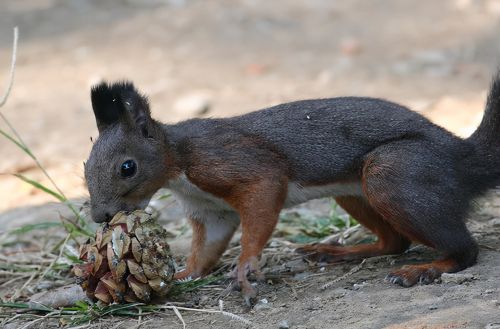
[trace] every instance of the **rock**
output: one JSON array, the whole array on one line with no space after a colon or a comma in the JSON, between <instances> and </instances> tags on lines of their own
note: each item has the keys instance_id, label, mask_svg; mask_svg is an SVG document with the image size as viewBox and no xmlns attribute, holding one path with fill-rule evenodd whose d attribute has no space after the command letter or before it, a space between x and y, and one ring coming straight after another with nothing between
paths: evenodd
<instances>
[{"instance_id":1,"label":"rock","mask_svg":"<svg viewBox=\"0 0 500 329\"><path fill-rule=\"evenodd\" d=\"M483 328L488 329L500 329L500 322L496 323L492 323L488 324Z\"/></svg>"},{"instance_id":2,"label":"rock","mask_svg":"<svg viewBox=\"0 0 500 329\"><path fill-rule=\"evenodd\" d=\"M469 273L443 273L441 277L442 284L443 283L449 283L462 284L462 283L471 281L475 279L474 275Z\"/></svg>"},{"instance_id":3,"label":"rock","mask_svg":"<svg viewBox=\"0 0 500 329\"><path fill-rule=\"evenodd\" d=\"M301 259L296 259L289 261L284 264L284 267L290 271L291 272L297 273L301 273L307 270L308 267L306 263Z\"/></svg>"},{"instance_id":4,"label":"rock","mask_svg":"<svg viewBox=\"0 0 500 329\"><path fill-rule=\"evenodd\" d=\"M259 311L271 309L273 306L273 304L269 302L268 301L268 300L264 298L264 299L259 300L253 308L255 311Z\"/></svg>"},{"instance_id":5,"label":"rock","mask_svg":"<svg viewBox=\"0 0 500 329\"><path fill-rule=\"evenodd\" d=\"M363 282L359 284L357 283L353 284L353 290L359 290L369 285L371 285L365 281L363 281Z\"/></svg>"},{"instance_id":6,"label":"rock","mask_svg":"<svg viewBox=\"0 0 500 329\"><path fill-rule=\"evenodd\" d=\"M349 290L342 288L337 288L331 292L331 299L336 299L343 298L348 292L349 294Z\"/></svg>"},{"instance_id":7,"label":"rock","mask_svg":"<svg viewBox=\"0 0 500 329\"><path fill-rule=\"evenodd\" d=\"M86 295L80 286L75 284L61 287L53 290L45 291L35 294L29 299L28 305L32 308L39 308L41 305L46 306L53 308L56 308L74 305L77 301L87 301L88 299Z\"/></svg>"},{"instance_id":8,"label":"rock","mask_svg":"<svg viewBox=\"0 0 500 329\"><path fill-rule=\"evenodd\" d=\"M492 226L497 227L497 226L500 227L500 218L495 218L491 219L488 223Z\"/></svg>"},{"instance_id":9,"label":"rock","mask_svg":"<svg viewBox=\"0 0 500 329\"><path fill-rule=\"evenodd\" d=\"M288 321L284 320L283 320L279 322L278 327L280 329L289 329L290 327L288 323Z\"/></svg>"},{"instance_id":10,"label":"rock","mask_svg":"<svg viewBox=\"0 0 500 329\"><path fill-rule=\"evenodd\" d=\"M203 92L192 92L180 97L174 102L173 106L173 110L179 114L188 117L199 116L208 113L210 109L211 105L211 97L207 93Z\"/></svg>"},{"instance_id":11,"label":"rock","mask_svg":"<svg viewBox=\"0 0 500 329\"><path fill-rule=\"evenodd\" d=\"M300 272L302 273L298 273L293 276L293 279L298 281L302 281L307 279L312 273L310 272Z\"/></svg>"}]
</instances>

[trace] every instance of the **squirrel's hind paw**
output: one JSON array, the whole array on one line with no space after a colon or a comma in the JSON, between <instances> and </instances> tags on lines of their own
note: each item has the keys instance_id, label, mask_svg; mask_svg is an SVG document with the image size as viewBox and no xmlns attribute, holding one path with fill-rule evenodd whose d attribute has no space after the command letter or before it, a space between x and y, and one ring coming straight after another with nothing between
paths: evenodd
<instances>
[{"instance_id":1,"label":"squirrel's hind paw","mask_svg":"<svg viewBox=\"0 0 500 329\"><path fill-rule=\"evenodd\" d=\"M399 270L392 272L386 276L385 280L392 283L397 284L404 287L410 287L418 283L423 284L428 284L432 283L441 276L442 272L431 264L426 264L422 265L408 265L404 267Z\"/></svg>"}]
</instances>

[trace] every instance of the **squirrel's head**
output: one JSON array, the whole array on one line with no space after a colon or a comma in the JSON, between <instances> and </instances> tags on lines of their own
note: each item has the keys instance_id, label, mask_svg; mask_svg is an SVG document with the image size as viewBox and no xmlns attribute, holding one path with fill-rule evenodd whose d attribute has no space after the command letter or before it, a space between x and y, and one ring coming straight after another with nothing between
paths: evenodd
<instances>
[{"instance_id":1,"label":"squirrel's head","mask_svg":"<svg viewBox=\"0 0 500 329\"><path fill-rule=\"evenodd\" d=\"M165 161L166 147L165 137L160 124L151 118L147 99L136 91L132 83L124 82L109 84L103 82L91 88L91 99L98 129L99 135L93 146L88 160L85 164L85 176L90 194L91 212L92 217L95 222L109 221L119 211L129 211L145 208L151 197L164 183L166 179L166 165Z\"/></svg>"}]
</instances>

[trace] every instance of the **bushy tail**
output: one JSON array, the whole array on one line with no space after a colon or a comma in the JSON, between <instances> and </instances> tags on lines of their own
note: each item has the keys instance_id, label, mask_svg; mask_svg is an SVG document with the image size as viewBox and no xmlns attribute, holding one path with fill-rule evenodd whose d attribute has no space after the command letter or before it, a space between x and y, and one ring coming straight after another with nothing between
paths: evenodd
<instances>
[{"instance_id":1,"label":"bushy tail","mask_svg":"<svg viewBox=\"0 0 500 329\"><path fill-rule=\"evenodd\" d=\"M471 153L463 158L463 170L462 175L467 184L467 188L471 193L471 195L478 195L484 193L486 190L500 186L500 69L493 78L487 99L486 106L481 123L474 133L466 140L470 142L473 149Z\"/></svg>"},{"instance_id":2,"label":"bushy tail","mask_svg":"<svg viewBox=\"0 0 500 329\"><path fill-rule=\"evenodd\" d=\"M477 129L469 138L470 141L477 145L487 148L500 146L500 69L493 78L487 99L485 111L481 123Z\"/></svg>"}]
</instances>

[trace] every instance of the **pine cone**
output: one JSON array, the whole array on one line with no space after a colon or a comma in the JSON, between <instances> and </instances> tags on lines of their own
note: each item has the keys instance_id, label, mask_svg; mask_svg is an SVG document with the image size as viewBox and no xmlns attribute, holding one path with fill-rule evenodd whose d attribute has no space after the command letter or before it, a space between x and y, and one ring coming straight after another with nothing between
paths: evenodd
<instances>
[{"instance_id":1,"label":"pine cone","mask_svg":"<svg viewBox=\"0 0 500 329\"><path fill-rule=\"evenodd\" d=\"M74 266L73 271L79 283L90 298L108 304L112 302L120 303L129 302L149 302L153 296L164 296L169 291L175 270L174 262L167 241L167 232L148 214L142 211L135 211L131 213L119 212L111 221L98 229L94 241L89 241L80 248L80 259L84 261L84 264Z\"/></svg>"}]
</instances>

